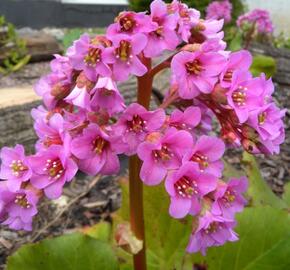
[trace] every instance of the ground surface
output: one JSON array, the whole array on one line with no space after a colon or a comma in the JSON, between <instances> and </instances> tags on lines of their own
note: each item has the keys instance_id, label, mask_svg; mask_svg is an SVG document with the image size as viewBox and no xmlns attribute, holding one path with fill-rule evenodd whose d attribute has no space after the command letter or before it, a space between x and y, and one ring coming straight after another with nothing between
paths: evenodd
<instances>
[{"instance_id":1,"label":"ground surface","mask_svg":"<svg viewBox=\"0 0 290 270\"><path fill-rule=\"evenodd\" d=\"M0 231L0 269L4 269L4 264L6 257L25 242L33 242L48 236L59 235L83 226L91 225L102 219L110 220L110 213L118 208L120 205L121 196L118 184L117 177L103 178L91 178L79 175L73 183L65 188L64 195L61 199L53 203L47 201L43 201L40 206L40 214L36 219L33 233L14 232L2 227ZM275 96L280 107L289 108L285 119L286 131L286 141L282 146L280 155L268 157L259 156L258 159L262 173L266 180L274 191L280 195L283 191L283 183L290 180L290 170L289 166L290 158L290 119L289 115L290 101L290 87L281 86L277 88ZM39 63L29 64L20 71L5 77L0 77L0 94L1 95L1 88L12 87L16 89L22 88L27 89L32 86L41 75L48 73L49 69L49 63ZM229 150L224 158L238 169L240 165L241 152L236 150ZM155 86L159 88L165 89L168 82L167 77L159 76ZM122 157L122 173L125 174L127 166L127 160ZM131 100L134 92L130 91L126 91L126 100ZM5 97L1 96L2 104Z\"/></svg>"}]
</instances>

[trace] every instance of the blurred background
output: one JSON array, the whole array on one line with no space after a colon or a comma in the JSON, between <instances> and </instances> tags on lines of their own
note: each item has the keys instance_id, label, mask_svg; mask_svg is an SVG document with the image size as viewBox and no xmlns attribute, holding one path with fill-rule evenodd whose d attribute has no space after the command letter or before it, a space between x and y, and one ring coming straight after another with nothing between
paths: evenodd
<instances>
[{"instance_id":1,"label":"blurred background","mask_svg":"<svg viewBox=\"0 0 290 270\"><path fill-rule=\"evenodd\" d=\"M135 9L145 10L142 8L147 8L151 1L127 0L0 0L0 13L5 16L7 20L19 27L29 27L38 29L44 27L102 27L108 25L117 14L130 6ZM257 8L261 8L268 10L275 25L275 29L276 33L290 30L290 20L289 13L290 9L288 0L243 0L243 4L250 10ZM193 0L191 1L185 1L194 7L198 7L203 9L212 1L208 0Z\"/></svg>"}]
</instances>

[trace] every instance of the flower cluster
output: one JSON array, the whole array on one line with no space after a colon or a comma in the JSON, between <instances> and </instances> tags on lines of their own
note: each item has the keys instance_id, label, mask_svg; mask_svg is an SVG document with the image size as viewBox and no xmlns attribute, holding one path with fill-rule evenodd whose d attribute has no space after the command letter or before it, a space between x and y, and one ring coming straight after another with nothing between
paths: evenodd
<instances>
[{"instance_id":1,"label":"flower cluster","mask_svg":"<svg viewBox=\"0 0 290 270\"><path fill-rule=\"evenodd\" d=\"M224 1L214 1L208 5L208 6L206 9L206 19L224 19L224 22L227 23L231 21L232 4L227 0L222 0Z\"/></svg>"},{"instance_id":2,"label":"flower cluster","mask_svg":"<svg viewBox=\"0 0 290 270\"><path fill-rule=\"evenodd\" d=\"M182 218L188 215L193 216L193 230L187 250L191 252L201 251L204 255L208 246L218 246L238 239L233 229L235 225L235 213L242 211L246 202L242 194L247 190L247 181L245 177L223 181L223 156L226 145L241 146L251 153L279 153L279 146L284 140L283 116L285 112L278 109L271 97L274 89L271 79L266 79L264 75L254 78L249 71L252 59L248 51L233 52L225 51L226 45L223 39L222 20L202 20L199 12L176 0L169 4L156 0L150 4L150 13L122 12L108 28L106 35L91 37L85 33L68 49L65 56L56 55L51 64L51 73L41 79L36 85L35 90L43 99L44 105L32 110L35 131L39 138L36 144L36 154L27 157L21 144L13 148L4 147L1 151L2 160L0 178L4 180L0 182L0 222L12 228L30 230L33 218L37 212L37 202L44 196L50 199L60 198L65 184L71 181L79 170L90 175L102 174L109 175L118 173L120 166L118 155L125 154L129 156L137 154L142 162L140 177L146 185L155 185L164 182L170 200L169 213L174 218ZM162 104L158 109L151 111L136 103L125 105L124 100L118 89L118 83L127 79L131 75L153 79L154 75L164 68L171 68L170 86ZM165 61L152 68L146 63L153 57L159 56L166 51L172 54ZM221 125L220 138L210 135L214 115ZM177 108L167 110L169 106Z\"/></svg>"},{"instance_id":3,"label":"flower cluster","mask_svg":"<svg viewBox=\"0 0 290 270\"><path fill-rule=\"evenodd\" d=\"M270 34L273 33L274 29L269 13L267 10L259 9L255 9L253 10L240 16L239 17L237 21L237 26L241 28L245 25L252 25L256 29L258 33L266 34Z\"/></svg>"}]
</instances>

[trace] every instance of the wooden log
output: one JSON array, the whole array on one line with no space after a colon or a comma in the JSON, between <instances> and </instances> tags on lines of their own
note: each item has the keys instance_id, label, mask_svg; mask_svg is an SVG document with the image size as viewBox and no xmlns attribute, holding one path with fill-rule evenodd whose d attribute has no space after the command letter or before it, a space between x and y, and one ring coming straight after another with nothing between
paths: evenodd
<instances>
[{"instance_id":1,"label":"wooden log","mask_svg":"<svg viewBox=\"0 0 290 270\"><path fill-rule=\"evenodd\" d=\"M48 34L40 33L36 33L38 34L30 35L22 35L21 37L26 43L28 54L32 56L31 57L30 62L35 62L49 60L53 58L53 54L58 54L62 52L62 49L56 38Z\"/></svg>"}]
</instances>

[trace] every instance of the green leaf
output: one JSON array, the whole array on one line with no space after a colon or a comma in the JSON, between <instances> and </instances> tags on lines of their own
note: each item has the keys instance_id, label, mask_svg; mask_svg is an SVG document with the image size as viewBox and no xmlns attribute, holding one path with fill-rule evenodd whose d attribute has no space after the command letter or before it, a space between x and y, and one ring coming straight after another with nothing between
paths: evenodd
<instances>
[{"instance_id":1,"label":"green leaf","mask_svg":"<svg viewBox=\"0 0 290 270\"><path fill-rule=\"evenodd\" d=\"M265 73L268 78L273 76L275 74L276 70L276 62L272 57L268 56L261 55L257 55L253 57L253 61L252 65L250 69L252 73L254 76L258 76L262 73Z\"/></svg>"},{"instance_id":2,"label":"green leaf","mask_svg":"<svg viewBox=\"0 0 290 270\"><path fill-rule=\"evenodd\" d=\"M234 36L233 39L229 42L228 49L232 51L236 51L241 49L242 41L242 35L241 33L237 31Z\"/></svg>"},{"instance_id":3,"label":"green leaf","mask_svg":"<svg viewBox=\"0 0 290 270\"><path fill-rule=\"evenodd\" d=\"M233 243L228 243L221 247L209 248L206 258L200 255L192 255L194 263L205 264L208 266L207 270L282 270L290 269L290 224L288 214L286 211L269 207L261 207L248 208L242 213L238 215L238 224L237 231L240 236L240 240Z\"/></svg>"},{"instance_id":4,"label":"green leaf","mask_svg":"<svg viewBox=\"0 0 290 270\"><path fill-rule=\"evenodd\" d=\"M17 71L27 64L29 61L31 57L30 55L27 55L25 56L21 59L19 60L17 64L12 67L11 70L13 72Z\"/></svg>"},{"instance_id":5,"label":"green leaf","mask_svg":"<svg viewBox=\"0 0 290 270\"><path fill-rule=\"evenodd\" d=\"M110 224L107 222L100 222L92 226L86 227L85 227L80 231L83 233L93 238L104 241L105 242L109 242L111 235L112 231L111 224Z\"/></svg>"},{"instance_id":6,"label":"green leaf","mask_svg":"<svg viewBox=\"0 0 290 270\"><path fill-rule=\"evenodd\" d=\"M244 166L243 166L248 178L249 182L249 187L247 193L249 197L249 203L254 206L259 205L268 205L279 208L285 208L288 206L281 199L274 194L263 178L261 174L258 166L254 156L246 152L244 152L242 161Z\"/></svg>"},{"instance_id":7,"label":"green leaf","mask_svg":"<svg viewBox=\"0 0 290 270\"><path fill-rule=\"evenodd\" d=\"M289 208L290 206L290 182L288 182L288 183L284 185L284 189L283 198L284 202L286 203Z\"/></svg>"},{"instance_id":8,"label":"green leaf","mask_svg":"<svg viewBox=\"0 0 290 270\"><path fill-rule=\"evenodd\" d=\"M145 226L147 229L147 235L146 242L149 250L148 263L149 269L161 269L159 270L168 269L180 269L185 252L185 249L188 242L191 231L192 218L178 220L171 217L168 212L169 204L169 197L165 190L163 184L156 187L145 187L144 190L145 214Z\"/></svg>"},{"instance_id":9,"label":"green leaf","mask_svg":"<svg viewBox=\"0 0 290 270\"><path fill-rule=\"evenodd\" d=\"M169 216L168 210L169 204L169 197L162 185L152 187L144 186L144 204L146 235L147 257L148 270L165 270L181 269L182 262L185 255L185 249L190 235L192 218L181 220L177 220ZM123 197L122 206L114 220L118 222L128 220L129 216L128 209L129 211L128 192L128 181L123 179L121 184L123 192ZM122 269L130 269L131 258L121 250L119 254L126 263L120 267Z\"/></svg>"},{"instance_id":10,"label":"green leaf","mask_svg":"<svg viewBox=\"0 0 290 270\"><path fill-rule=\"evenodd\" d=\"M238 178L245 175L244 171L242 170L237 170L233 165L226 161L224 161L224 169L223 173L224 179L222 180L226 181L230 180L228 179L234 177Z\"/></svg>"},{"instance_id":11,"label":"green leaf","mask_svg":"<svg viewBox=\"0 0 290 270\"><path fill-rule=\"evenodd\" d=\"M7 270L65 270L93 270L97 269L108 270L114 270L119 269L117 260L109 244L80 233L74 233L51 239L47 239L35 244L28 244L21 247L18 251L8 258L8 263Z\"/></svg>"}]
</instances>

